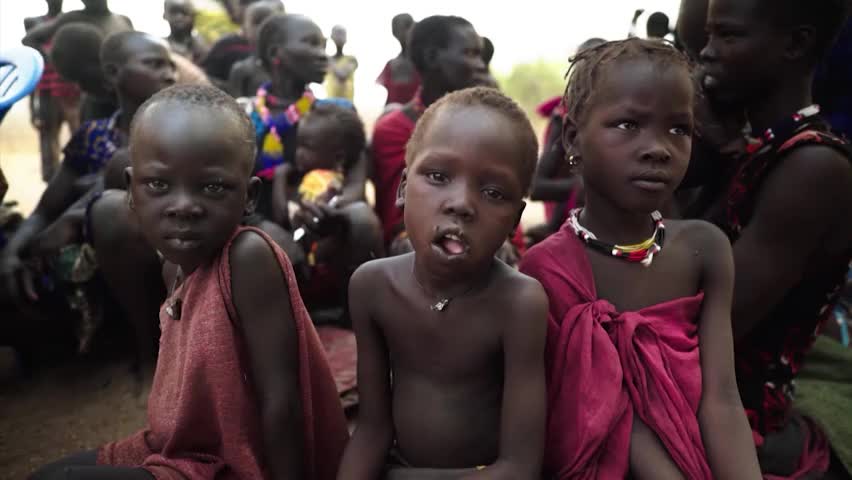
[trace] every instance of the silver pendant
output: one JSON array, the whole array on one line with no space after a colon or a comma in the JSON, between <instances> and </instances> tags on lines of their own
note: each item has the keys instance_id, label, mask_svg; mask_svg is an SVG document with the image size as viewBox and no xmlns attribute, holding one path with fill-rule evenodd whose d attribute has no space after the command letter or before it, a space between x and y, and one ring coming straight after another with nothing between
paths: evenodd
<instances>
[{"instance_id":1,"label":"silver pendant","mask_svg":"<svg viewBox=\"0 0 852 480\"><path fill-rule=\"evenodd\" d=\"M440 300L434 304L429 307L433 311L441 312L447 307L450 302L450 298L445 298Z\"/></svg>"},{"instance_id":2,"label":"silver pendant","mask_svg":"<svg viewBox=\"0 0 852 480\"><path fill-rule=\"evenodd\" d=\"M172 319L176 320L180 320L181 316L182 302L179 298L171 304L166 307L165 311Z\"/></svg>"}]
</instances>

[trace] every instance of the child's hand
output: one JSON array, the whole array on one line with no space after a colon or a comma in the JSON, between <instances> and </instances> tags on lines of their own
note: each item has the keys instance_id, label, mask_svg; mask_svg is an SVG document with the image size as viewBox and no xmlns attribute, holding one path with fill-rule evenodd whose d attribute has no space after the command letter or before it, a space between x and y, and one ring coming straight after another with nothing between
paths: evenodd
<instances>
[{"instance_id":1,"label":"child's hand","mask_svg":"<svg viewBox=\"0 0 852 480\"><path fill-rule=\"evenodd\" d=\"M322 203L303 202L300 210L295 213L293 221L294 226L301 226L321 237L336 235L340 233L346 226L346 216L339 210L326 204Z\"/></svg>"},{"instance_id":2,"label":"child's hand","mask_svg":"<svg viewBox=\"0 0 852 480\"><path fill-rule=\"evenodd\" d=\"M73 208L66 212L50 225L32 239L28 248L29 254L35 257L50 256L58 253L62 247L72 244L82 242L83 232L83 225L85 217L85 208Z\"/></svg>"}]
</instances>

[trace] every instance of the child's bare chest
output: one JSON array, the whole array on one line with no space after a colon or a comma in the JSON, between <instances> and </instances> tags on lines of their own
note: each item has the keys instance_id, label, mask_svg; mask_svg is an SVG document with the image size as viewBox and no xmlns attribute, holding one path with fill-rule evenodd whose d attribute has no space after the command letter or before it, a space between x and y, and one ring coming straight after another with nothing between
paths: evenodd
<instances>
[{"instance_id":1,"label":"child's bare chest","mask_svg":"<svg viewBox=\"0 0 852 480\"><path fill-rule=\"evenodd\" d=\"M700 288L700 279L701 267L699 253L691 249L685 243L668 245L654 259L651 265L647 267L639 263L632 263L588 249L586 251L592 270L598 298L606 299L620 311L637 311L646 307L672 300L696 295Z\"/></svg>"},{"instance_id":2,"label":"child's bare chest","mask_svg":"<svg viewBox=\"0 0 852 480\"><path fill-rule=\"evenodd\" d=\"M473 298L452 299L442 311L433 310L428 302L401 302L393 308L398 314L385 317L382 326L394 369L403 369L429 376L435 375L450 381L466 379L472 376L483 377L497 366L502 366L502 327L504 323L493 306Z\"/></svg>"}]
</instances>

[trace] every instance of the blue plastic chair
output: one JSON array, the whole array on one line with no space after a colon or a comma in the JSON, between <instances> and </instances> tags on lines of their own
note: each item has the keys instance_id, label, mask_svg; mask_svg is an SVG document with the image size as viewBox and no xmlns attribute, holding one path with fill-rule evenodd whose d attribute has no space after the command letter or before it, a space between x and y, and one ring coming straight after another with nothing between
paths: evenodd
<instances>
[{"instance_id":1,"label":"blue plastic chair","mask_svg":"<svg viewBox=\"0 0 852 480\"><path fill-rule=\"evenodd\" d=\"M34 90L40 79L44 68L44 61L41 54L36 50L29 47L21 46L0 51L0 123L14 103L25 97Z\"/></svg>"}]
</instances>

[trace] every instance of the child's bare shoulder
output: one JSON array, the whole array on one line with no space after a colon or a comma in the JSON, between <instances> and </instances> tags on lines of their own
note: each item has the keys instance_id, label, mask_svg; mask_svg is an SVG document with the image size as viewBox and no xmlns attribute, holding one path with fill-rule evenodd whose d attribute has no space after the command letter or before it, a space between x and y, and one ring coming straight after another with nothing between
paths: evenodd
<instances>
[{"instance_id":1,"label":"child's bare shoulder","mask_svg":"<svg viewBox=\"0 0 852 480\"><path fill-rule=\"evenodd\" d=\"M411 273L413 264L413 253L374 260L362 264L353 274L350 281L350 291L359 291L364 288L372 290L377 286L386 284L400 278L404 273Z\"/></svg>"},{"instance_id":2,"label":"child's bare shoulder","mask_svg":"<svg viewBox=\"0 0 852 480\"><path fill-rule=\"evenodd\" d=\"M729 239L717 226L702 220L672 220L666 219L666 228L668 235L672 241L681 241L698 256L706 260L720 257L726 255L730 255L731 247Z\"/></svg>"},{"instance_id":3,"label":"child's bare shoulder","mask_svg":"<svg viewBox=\"0 0 852 480\"><path fill-rule=\"evenodd\" d=\"M491 294L494 300L493 305L503 311L510 314L505 317L524 319L534 318L538 316L543 318L548 308L548 301L546 293L539 281L514 269L501 262L495 262L495 268L493 272L494 278L493 288ZM539 312L543 315L535 315Z\"/></svg>"}]
</instances>

